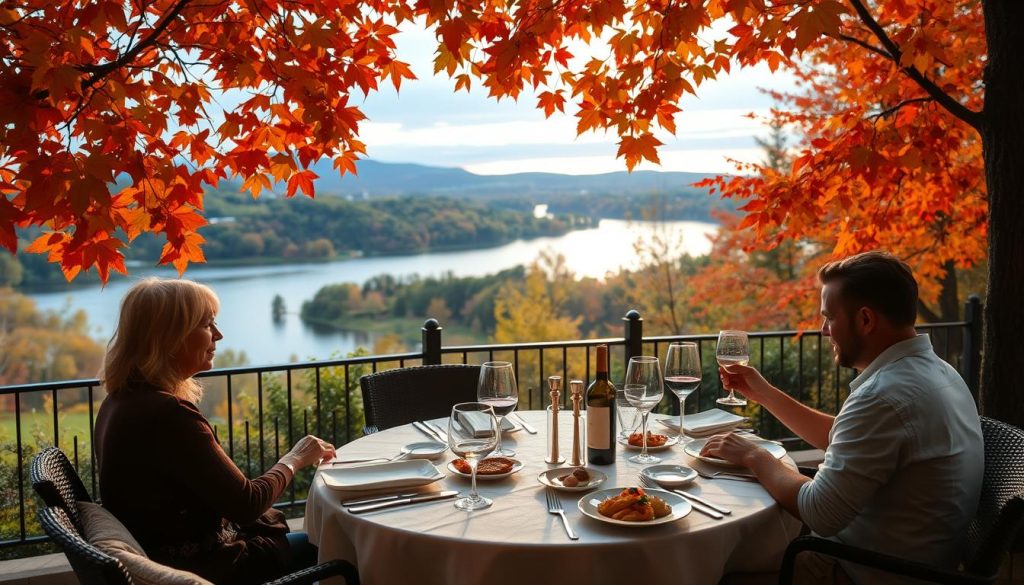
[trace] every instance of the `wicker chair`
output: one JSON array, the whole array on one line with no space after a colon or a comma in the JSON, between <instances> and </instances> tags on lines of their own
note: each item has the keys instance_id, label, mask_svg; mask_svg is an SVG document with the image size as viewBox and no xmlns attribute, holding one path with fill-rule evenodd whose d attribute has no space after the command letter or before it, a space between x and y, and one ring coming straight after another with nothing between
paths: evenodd
<instances>
[{"instance_id":1,"label":"wicker chair","mask_svg":"<svg viewBox=\"0 0 1024 585\"><path fill-rule=\"evenodd\" d=\"M901 575L938 583L963 584L994 583L1006 553L1013 544L1018 532L1024 523L1024 431L1010 425L981 416L981 424L984 437L985 465L980 503L976 515L968 527L967 542L959 571L948 571L874 551L855 547L812 536L803 536L794 540L787 548L780 573L780 584L792 583L796 555L804 551L810 551Z\"/></svg>"},{"instance_id":2,"label":"wicker chair","mask_svg":"<svg viewBox=\"0 0 1024 585\"><path fill-rule=\"evenodd\" d=\"M38 511L39 520L45 532L62 548L77 578L82 585L133 585L133 580L127 568L118 560L85 541L76 501L92 502L79 477L62 451L53 446L37 455L32 463L30 474L33 487L47 505ZM306 585L331 576L343 576L347 585L359 585L359 578L355 567L346 561L335 560L295 572L270 582L265 585Z\"/></svg>"},{"instance_id":3,"label":"wicker chair","mask_svg":"<svg viewBox=\"0 0 1024 585\"><path fill-rule=\"evenodd\" d=\"M448 417L453 405L460 402L475 401L480 370L479 365L431 365L388 370L360 377L366 427L381 430L421 420Z\"/></svg>"}]
</instances>

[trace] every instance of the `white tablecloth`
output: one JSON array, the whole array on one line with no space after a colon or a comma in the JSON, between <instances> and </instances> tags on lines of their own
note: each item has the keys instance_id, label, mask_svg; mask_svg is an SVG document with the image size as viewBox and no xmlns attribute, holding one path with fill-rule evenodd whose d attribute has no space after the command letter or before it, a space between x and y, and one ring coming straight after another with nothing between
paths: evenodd
<instances>
[{"instance_id":1,"label":"white tablecloth","mask_svg":"<svg viewBox=\"0 0 1024 585\"><path fill-rule=\"evenodd\" d=\"M653 527L624 527L606 524L580 514L576 503L585 493L559 492L570 523L580 538L570 542L558 517L547 512L543 485L538 482L538 474L555 466L544 463L547 447L544 411L518 413L540 432L531 436L523 430L505 434L504 442L518 452L516 458L526 464L521 471L503 480L477 482L480 493L495 500L492 507L468 513L454 509L452 499L353 515L340 506L340 493L331 489L317 476L308 496L304 527L319 550L320 562L340 558L357 564L363 584L449 584L486 585L550 583L569 584L629 583L639 585L716 583L726 572L777 570L786 545L799 531L800 523L779 507L759 483L699 479L687 489L733 511L721 521L694 511L680 521ZM409 425L381 431L340 448L341 459L395 455L407 443L426 439ZM609 477L599 489L639 485L637 475L644 466L626 461L633 452L620 447L615 464L595 467ZM468 493L470 480L448 473L444 466L454 457L449 452L433 462L449 476L434 485ZM712 467L694 461L677 446L659 453L664 463L680 463L712 471ZM568 459L571 442L571 414L563 413L560 427L561 449Z\"/></svg>"}]
</instances>

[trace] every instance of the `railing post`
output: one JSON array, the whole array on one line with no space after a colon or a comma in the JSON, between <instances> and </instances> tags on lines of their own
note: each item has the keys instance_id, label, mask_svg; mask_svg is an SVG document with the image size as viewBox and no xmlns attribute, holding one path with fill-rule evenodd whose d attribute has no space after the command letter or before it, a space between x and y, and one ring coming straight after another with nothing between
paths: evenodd
<instances>
[{"instance_id":1,"label":"railing post","mask_svg":"<svg viewBox=\"0 0 1024 585\"><path fill-rule=\"evenodd\" d=\"M441 365L441 358L442 338L441 336L442 328L436 319L430 318L425 321L421 330L422 340L422 365Z\"/></svg>"},{"instance_id":2,"label":"railing post","mask_svg":"<svg viewBox=\"0 0 1024 585\"><path fill-rule=\"evenodd\" d=\"M961 373L977 403L978 398L980 378L983 317L983 306L977 294L971 294L965 304L964 318L965 322L961 360Z\"/></svg>"},{"instance_id":3,"label":"railing post","mask_svg":"<svg viewBox=\"0 0 1024 585\"><path fill-rule=\"evenodd\" d=\"M631 357L642 355L643 325L643 320L638 312L634 309L627 312L623 319L624 323L624 365L628 363Z\"/></svg>"}]
</instances>

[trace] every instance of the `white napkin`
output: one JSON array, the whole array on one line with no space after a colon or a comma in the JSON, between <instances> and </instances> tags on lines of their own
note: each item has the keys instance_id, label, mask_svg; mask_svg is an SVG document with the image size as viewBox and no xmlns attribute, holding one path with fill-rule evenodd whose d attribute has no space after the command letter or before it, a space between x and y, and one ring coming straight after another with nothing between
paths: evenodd
<instances>
[{"instance_id":1,"label":"white napkin","mask_svg":"<svg viewBox=\"0 0 1024 585\"><path fill-rule=\"evenodd\" d=\"M716 408L684 417L684 430L686 435L693 437L702 437L732 430L749 421L747 417L739 416ZM678 416L670 416L658 419L659 423L673 430L678 431Z\"/></svg>"},{"instance_id":2,"label":"white napkin","mask_svg":"<svg viewBox=\"0 0 1024 585\"><path fill-rule=\"evenodd\" d=\"M478 437L487 436L490 432L490 428L488 420L488 415L482 412L457 412L458 422L463 428L471 431L474 437ZM517 428L506 416L501 423L501 431L508 432Z\"/></svg>"}]
</instances>

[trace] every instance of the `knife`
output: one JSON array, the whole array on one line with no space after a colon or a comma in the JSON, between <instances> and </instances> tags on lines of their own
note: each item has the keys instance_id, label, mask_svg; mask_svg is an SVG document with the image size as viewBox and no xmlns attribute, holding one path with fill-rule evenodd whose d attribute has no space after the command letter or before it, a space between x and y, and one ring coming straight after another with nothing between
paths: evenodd
<instances>
[{"instance_id":1,"label":"knife","mask_svg":"<svg viewBox=\"0 0 1024 585\"><path fill-rule=\"evenodd\" d=\"M517 413L515 417L519 424L530 434L537 434L538 431L530 425Z\"/></svg>"},{"instance_id":2,"label":"knife","mask_svg":"<svg viewBox=\"0 0 1024 585\"><path fill-rule=\"evenodd\" d=\"M349 512L355 514L383 509L410 504L448 499L455 497L459 492L450 490L433 494L429 494L397 499L384 502L356 506L348 508Z\"/></svg>"},{"instance_id":3,"label":"knife","mask_svg":"<svg viewBox=\"0 0 1024 585\"><path fill-rule=\"evenodd\" d=\"M448 442L447 433L441 429L438 425L429 421L424 421L425 425L436 433L441 442L447 444Z\"/></svg>"},{"instance_id":4,"label":"knife","mask_svg":"<svg viewBox=\"0 0 1024 585\"><path fill-rule=\"evenodd\" d=\"M682 496L691 501L691 504L695 502L722 514L727 515L731 515L731 510L714 504L707 500L695 495L689 493L682 490L672 489L671 492Z\"/></svg>"},{"instance_id":5,"label":"knife","mask_svg":"<svg viewBox=\"0 0 1024 585\"><path fill-rule=\"evenodd\" d=\"M413 426L425 434L433 440L442 442L447 444L447 441L442 439L435 431L423 423L415 420L412 424Z\"/></svg>"},{"instance_id":6,"label":"knife","mask_svg":"<svg viewBox=\"0 0 1024 585\"><path fill-rule=\"evenodd\" d=\"M422 495L425 495L420 492L413 492L415 493L396 494L384 495L365 498L343 502L340 504L344 507L348 507L381 502L405 498L410 498Z\"/></svg>"},{"instance_id":7,"label":"knife","mask_svg":"<svg viewBox=\"0 0 1024 585\"><path fill-rule=\"evenodd\" d=\"M689 501L694 510L698 511L715 519L723 519L724 515L718 512L713 509L709 508L698 502L694 501Z\"/></svg>"}]
</instances>

